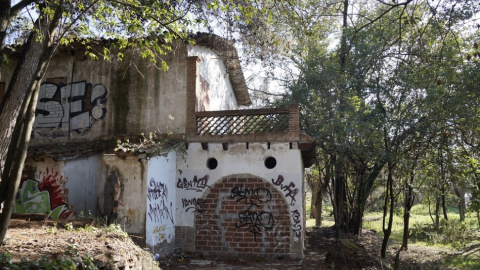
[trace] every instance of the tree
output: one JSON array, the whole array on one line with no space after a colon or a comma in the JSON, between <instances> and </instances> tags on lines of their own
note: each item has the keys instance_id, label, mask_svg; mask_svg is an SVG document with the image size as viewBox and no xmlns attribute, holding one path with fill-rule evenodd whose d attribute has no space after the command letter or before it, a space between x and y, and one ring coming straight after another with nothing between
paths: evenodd
<instances>
[{"instance_id":1,"label":"tree","mask_svg":"<svg viewBox=\"0 0 480 270\"><path fill-rule=\"evenodd\" d=\"M171 50L170 43L176 39L186 38L188 25L192 23L187 16L189 4L174 3L157 1L138 1L134 0L116 1L87 0L83 1L56 0L44 1L23 0L12 6L11 0L0 0L2 11L0 15L1 25L0 32L2 61L6 56L6 41L9 33L17 37L13 31L19 29L12 26L12 20L22 11L39 15L32 27L26 30L29 34L27 42L22 45L22 52L0 107L0 167L1 175L0 198L4 203L0 224L0 241L3 241L19 183L30 135L39 87L49 61L60 45L67 45L75 40L82 39L90 56L94 58L100 55L110 57L108 49L100 52L91 51L90 43L95 32L106 38L116 38L120 50L129 47L143 47L142 55L155 63L159 60L159 56ZM160 60L162 68L167 68L164 62ZM22 101L22 106L17 106L17 101ZM92 29L92 25L96 25L96 30ZM121 53L117 56L121 59Z\"/></svg>"}]
</instances>

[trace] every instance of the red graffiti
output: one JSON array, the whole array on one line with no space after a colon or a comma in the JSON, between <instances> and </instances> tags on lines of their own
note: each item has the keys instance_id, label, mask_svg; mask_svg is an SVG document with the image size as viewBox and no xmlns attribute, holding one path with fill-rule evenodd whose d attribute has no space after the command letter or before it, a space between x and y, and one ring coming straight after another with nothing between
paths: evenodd
<instances>
[{"instance_id":1,"label":"red graffiti","mask_svg":"<svg viewBox=\"0 0 480 270\"><path fill-rule=\"evenodd\" d=\"M68 191L65 187L66 178L65 178L58 172L52 169L46 168L46 171L39 171L35 178L39 181L38 187L40 191L48 191L50 196L50 206L52 210L64 204L67 209L60 215L60 219L67 219L75 216L75 212L73 212L72 207L67 205L68 199Z\"/></svg>"}]
</instances>

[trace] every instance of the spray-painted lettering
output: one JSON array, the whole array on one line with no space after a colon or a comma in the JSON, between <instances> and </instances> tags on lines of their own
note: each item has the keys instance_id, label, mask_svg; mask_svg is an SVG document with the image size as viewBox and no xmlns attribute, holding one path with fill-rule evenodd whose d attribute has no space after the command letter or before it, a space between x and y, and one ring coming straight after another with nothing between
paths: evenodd
<instances>
[{"instance_id":1,"label":"spray-painted lettering","mask_svg":"<svg viewBox=\"0 0 480 270\"><path fill-rule=\"evenodd\" d=\"M183 197L182 202L183 208L185 208L185 211L188 212L191 210L193 211L191 212L197 212L202 213L204 210L204 206L203 208L202 203L204 203L204 200L199 198L188 199L184 198Z\"/></svg>"},{"instance_id":2,"label":"spray-painted lettering","mask_svg":"<svg viewBox=\"0 0 480 270\"><path fill-rule=\"evenodd\" d=\"M150 201L156 200L159 199L166 199L168 195L168 190L167 185L160 182L156 182L155 179L151 178L149 184L147 196Z\"/></svg>"},{"instance_id":3,"label":"spray-painted lettering","mask_svg":"<svg viewBox=\"0 0 480 270\"><path fill-rule=\"evenodd\" d=\"M302 228L301 223L300 225L301 216L298 210L292 210L291 213L292 221L293 219L292 229L296 237L300 237L301 236Z\"/></svg>"},{"instance_id":4,"label":"spray-painted lettering","mask_svg":"<svg viewBox=\"0 0 480 270\"><path fill-rule=\"evenodd\" d=\"M154 178L151 178L150 181L147 194L148 202L148 212L147 214L151 221L160 222L166 220L170 220L174 224L173 217L173 212L172 207L173 209L172 203L168 204L167 200L168 194L168 190L167 185L161 182L157 182Z\"/></svg>"},{"instance_id":5,"label":"spray-painted lettering","mask_svg":"<svg viewBox=\"0 0 480 270\"><path fill-rule=\"evenodd\" d=\"M279 175L277 179L278 180L272 179L272 183L280 188L283 192L285 197L291 199L290 204L291 205L293 206L295 204L296 200L295 198L299 191L298 188L296 188L294 183L292 182L291 182L288 184L283 185L284 179L285 178L281 175Z\"/></svg>"},{"instance_id":6,"label":"spray-painted lettering","mask_svg":"<svg viewBox=\"0 0 480 270\"><path fill-rule=\"evenodd\" d=\"M254 236L255 242L257 234L261 233L262 228L268 230L273 228L275 221L272 213L265 211L257 211L263 208L262 204L268 202L272 199L272 195L269 189L263 188L258 188L254 189L250 188L244 189L241 187L232 187L230 198L234 199L238 202L243 200L248 207L245 211L240 212L238 216L240 220L235 224L236 228L241 228L246 227L247 231L251 232Z\"/></svg>"},{"instance_id":7,"label":"spray-painted lettering","mask_svg":"<svg viewBox=\"0 0 480 270\"><path fill-rule=\"evenodd\" d=\"M172 203L170 203L170 207L169 207L163 202L159 203L151 203L149 204L148 215L151 221L160 222L164 221L165 220L169 220L173 223L174 223L173 218Z\"/></svg>"},{"instance_id":8,"label":"spray-painted lettering","mask_svg":"<svg viewBox=\"0 0 480 270\"><path fill-rule=\"evenodd\" d=\"M36 176L29 175L36 180L30 179L27 175L33 173L28 171L24 171L25 177L22 177L21 185L16 195L14 210L15 213L46 213L50 219L70 219L75 218L76 214L67 203L68 199L67 197L68 191L65 187L66 180L59 172L52 169L47 168L40 171Z\"/></svg>"},{"instance_id":9,"label":"spray-painted lettering","mask_svg":"<svg viewBox=\"0 0 480 270\"><path fill-rule=\"evenodd\" d=\"M183 181L180 177L177 182L177 188L179 188L189 190L194 190L198 192L202 192L205 188L210 188L210 186L208 186L208 181L209 177L210 176L206 175L204 177L197 179L197 176L194 176L193 180L188 180L185 178L183 178Z\"/></svg>"},{"instance_id":10,"label":"spray-painted lettering","mask_svg":"<svg viewBox=\"0 0 480 270\"><path fill-rule=\"evenodd\" d=\"M63 131L54 136L67 136L70 130L82 135L89 130L93 124L101 120L105 117L107 109L106 105L107 99L107 89L101 84L91 85L93 84L82 81L68 84L47 82L43 83L40 89L39 100L37 104L36 115L34 126L36 133L43 136L52 136L51 132L40 130L46 128L50 129L59 128Z\"/></svg>"}]
</instances>

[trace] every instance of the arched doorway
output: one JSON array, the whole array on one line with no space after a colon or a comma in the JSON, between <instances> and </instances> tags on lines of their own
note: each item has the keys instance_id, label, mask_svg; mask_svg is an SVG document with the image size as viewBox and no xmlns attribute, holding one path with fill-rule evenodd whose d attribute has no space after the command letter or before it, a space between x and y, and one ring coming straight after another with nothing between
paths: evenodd
<instances>
[{"instance_id":1,"label":"arched doorway","mask_svg":"<svg viewBox=\"0 0 480 270\"><path fill-rule=\"evenodd\" d=\"M261 255L268 255L274 257L290 254L290 247L291 227L288 207L282 195L272 184L257 177L231 176L223 179L213 186L202 202L197 208L195 216L195 250L212 253L216 253L236 255L246 255L250 254Z\"/></svg>"}]
</instances>

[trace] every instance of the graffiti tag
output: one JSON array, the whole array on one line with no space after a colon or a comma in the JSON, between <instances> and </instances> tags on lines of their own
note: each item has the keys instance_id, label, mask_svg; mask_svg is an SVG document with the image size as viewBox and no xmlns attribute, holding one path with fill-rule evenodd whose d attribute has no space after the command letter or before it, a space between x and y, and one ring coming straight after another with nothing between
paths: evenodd
<instances>
[{"instance_id":1,"label":"graffiti tag","mask_svg":"<svg viewBox=\"0 0 480 270\"><path fill-rule=\"evenodd\" d=\"M246 230L250 232L254 235L255 242L257 234L261 233L262 228L268 230L273 228L275 221L272 213L264 211L258 211L257 208L260 209L262 208L262 204L267 202L272 199L272 195L269 189L263 188L255 188L257 189L250 188L244 189L241 187L232 187L230 198L234 199L238 202L243 200L248 207L245 211L240 212L238 215L239 221L235 224L236 228L241 228L246 227Z\"/></svg>"},{"instance_id":2,"label":"graffiti tag","mask_svg":"<svg viewBox=\"0 0 480 270\"><path fill-rule=\"evenodd\" d=\"M82 135L86 132L89 131L93 124L103 119L106 115L107 89L101 84L93 85L84 81L67 84L63 83L58 84L50 82L46 82L41 85L34 126L38 134L48 136L48 133L41 132L37 129L43 128L47 128L51 129L64 127L68 127L68 129ZM58 136L65 136L69 133L65 133Z\"/></svg>"},{"instance_id":3,"label":"graffiti tag","mask_svg":"<svg viewBox=\"0 0 480 270\"><path fill-rule=\"evenodd\" d=\"M292 211L291 212L291 216L293 221L292 228L293 231L296 237L300 237L301 235L302 227L300 223L300 218L301 218L300 214L298 210L294 210Z\"/></svg>"},{"instance_id":4,"label":"graffiti tag","mask_svg":"<svg viewBox=\"0 0 480 270\"><path fill-rule=\"evenodd\" d=\"M165 183L155 181L155 179L151 178L148 189L147 196L149 202L148 209L148 216L151 221L160 222L164 220L169 220L174 224L173 217L172 202L168 205L167 199L168 195L168 189Z\"/></svg>"},{"instance_id":5,"label":"graffiti tag","mask_svg":"<svg viewBox=\"0 0 480 270\"><path fill-rule=\"evenodd\" d=\"M279 175L277 179L278 180L272 179L272 183L276 186L280 187L280 188L283 192L285 196L291 199L290 205L294 206L293 205L295 204L296 200L295 198L299 191L298 188L295 188L295 184L292 182L291 182L287 185L288 184L284 185L283 183L284 181L284 177L281 175Z\"/></svg>"},{"instance_id":6,"label":"graffiti tag","mask_svg":"<svg viewBox=\"0 0 480 270\"><path fill-rule=\"evenodd\" d=\"M210 186L208 186L208 181L209 177L210 176L206 175L204 177L197 179L197 176L194 176L193 180L188 180L185 178L183 178L183 181L180 177L177 182L177 188L179 188L189 190L194 190L198 192L202 192L206 187L210 188Z\"/></svg>"},{"instance_id":7,"label":"graffiti tag","mask_svg":"<svg viewBox=\"0 0 480 270\"><path fill-rule=\"evenodd\" d=\"M203 213L205 210L202 204L204 201L203 199L197 198L189 199L183 198L182 201L183 208L185 208L186 212L190 212L188 211L193 210L192 212L194 212Z\"/></svg>"},{"instance_id":8,"label":"graffiti tag","mask_svg":"<svg viewBox=\"0 0 480 270\"><path fill-rule=\"evenodd\" d=\"M46 213L50 219L68 219L75 218L76 214L67 203L68 199L67 198L68 191L64 186L66 179L58 172L52 169L47 168L43 171L40 171L32 180L27 177L23 178L20 186L17 192L14 207L14 213Z\"/></svg>"}]
</instances>

